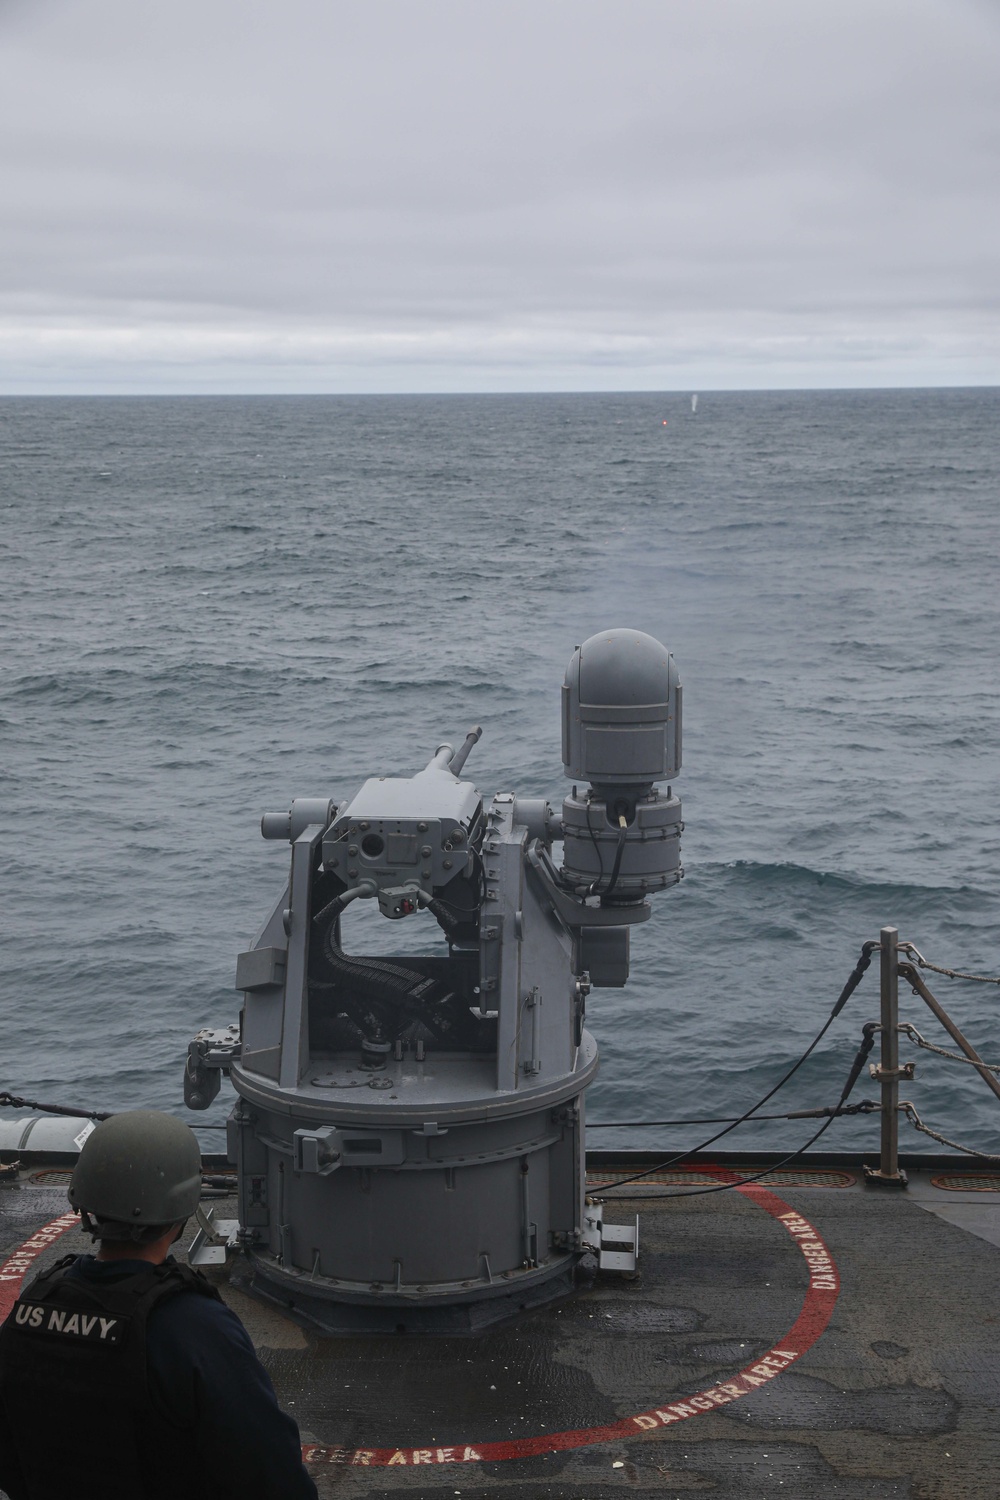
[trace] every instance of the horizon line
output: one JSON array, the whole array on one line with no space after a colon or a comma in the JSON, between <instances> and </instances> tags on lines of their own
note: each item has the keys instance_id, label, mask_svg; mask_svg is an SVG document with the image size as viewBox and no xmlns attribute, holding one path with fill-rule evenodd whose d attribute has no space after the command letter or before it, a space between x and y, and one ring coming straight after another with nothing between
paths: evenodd
<instances>
[{"instance_id":1,"label":"horizon line","mask_svg":"<svg viewBox=\"0 0 1000 1500\"><path fill-rule=\"evenodd\" d=\"M741 395L854 393L858 394L891 393L903 391L977 391L1000 390L1000 382L980 382L935 384L923 382L899 385L828 385L724 386L687 384L679 386L593 389L589 388L538 388L482 390L445 389L435 390L332 390L190 389L164 390L160 388L138 389L52 389L0 390L0 400L51 399L245 399L250 398L273 399L431 399L441 397L479 398L564 397L688 396L692 394Z\"/></svg>"}]
</instances>

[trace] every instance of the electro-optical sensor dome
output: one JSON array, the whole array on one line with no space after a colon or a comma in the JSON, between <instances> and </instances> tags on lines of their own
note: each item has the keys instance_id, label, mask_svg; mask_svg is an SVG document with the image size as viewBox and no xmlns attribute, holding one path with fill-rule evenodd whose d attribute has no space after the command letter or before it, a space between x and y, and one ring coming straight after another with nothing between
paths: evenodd
<instances>
[{"instance_id":1,"label":"electro-optical sensor dome","mask_svg":"<svg viewBox=\"0 0 1000 1500\"><path fill-rule=\"evenodd\" d=\"M592 636L575 651L567 670L562 698L562 755L567 776L599 786L645 786L674 777L681 767L681 715L682 691L674 659L666 647L641 630L613 629Z\"/></svg>"}]
</instances>

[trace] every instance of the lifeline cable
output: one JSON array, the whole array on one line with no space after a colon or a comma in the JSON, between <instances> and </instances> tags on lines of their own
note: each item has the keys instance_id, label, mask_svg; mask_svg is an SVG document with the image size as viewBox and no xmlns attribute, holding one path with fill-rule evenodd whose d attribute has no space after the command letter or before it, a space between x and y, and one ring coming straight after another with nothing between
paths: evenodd
<instances>
[{"instance_id":1,"label":"lifeline cable","mask_svg":"<svg viewBox=\"0 0 1000 1500\"><path fill-rule=\"evenodd\" d=\"M948 977L982 983L1000 985L1000 977L970 973L936 965L925 958L912 942L901 942L898 943L899 949L909 952L919 966L933 971Z\"/></svg>"},{"instance_id":2,"label":"lifeline cable","mask_svg":"<svg viewBox=\"0 0 1000 1500\"><path fill-rule=\"evenodd\" d=\"M32 1100L6 1091L0 1091L0 1107L22 1108L33 1109L46 1113L75 1118L94 1120L100 1122L114 1116L115 1111L98 1111ZM225 1131L228 1127L224 1124L209 1124L198 1122L197 1131Z\"/></svg>"},{"instance_id":3,"label":"lifeline cable","mask_svg":"<svg viewBox=\"0 0 1000 1500\"><path fill-rule=\"evenodd\" d=\"M810 1056L861 981L871 962L872 953L880 948L876 941L869 941L863 944L858 962L848 979L827 1020L807 1049L772 1089L732 1124L700 1144L682 1152L665 1161L625 1179L625 1183L636 1181L677 1164L695 1153L704 1150L750 1118L758 1109L778 1092Z\"/></svg>"},{"instance_id":4,"label":"lifeline cable","mask_svg":"<svg viewBox=\"0 0 1000 1500\"><path fill-rule=\"evenodd\" d=\"M981 1060L977 1061L969 1057L938 1046L926 1040L914 1025L907 1023L901 1023L896 1027L900 1034L904 1034L919 1047L945 1058L954 1061L996 1074L1000 1074L1000 1063L988 1063Z\"/></svg>"},{"instance_id":5,"label":"lifeline cable","mask_svg":"<svg viewBox=\"0 0 1000 1500\"><path fill-rule=\"evenodd\" d=\"M587 1122L587 1129L674 1127L709 1124L739 1124L738 1117L697 1117L688 1119L664 1120L644 1120ZM865 1100L841 1109L829 1106L780 1114L768 1114L754 1115L751 1122L764 1121L787 1121L808 1118L817 1118L831 1114L859 1114L877 1111L881 1106L876 1100ZM972 1062L963 1058L958 1060Z\"/></svg>"},{"instance_id":6,"label":"lifeline cable","mask_svg":"<svg viewBox=\"0 0 1000 1500\"><path fill-rule=\"evenodd\" d=\"M862 979L879 944L872 941L864 944L858 961L823 1027L801 1057L779 1082L748 1111L735 1119L730 1117L669 1121L604 1122L592 1124L591 1128L614 1128L656 1126L675 1126L706 1123L727 1123L727 1128L703 1143L616 1184L617 1187L666 1169L712 1144L746 1121L791 1078L811 1054ZM90 1110L33 1100L0 1089L0 1107L36 1109L46 1113L100 1121L112 1117L114 1112ZM867 1112L868 1100L846 1110L834 1108L823 1129L839 1114ZM784 1115L765 1115L756 1117L761 1120L784 1120L807 1117L811 1112L802 1111ZM223 1130L226 1126L214 1125L198 1125L201 1130ZM800 1151L808 1150L811 1140Z\"/></svg>"},{"instance_id":7,"label":"lifeline cable","mask_svg":"<svg viewBox=\"0 0 1000 1500\"><path fill-rule=\"evenodd\" d=\"M1000 1161L1000 1155L983 1151L957 1142L941 1134L925 1124L921 1119L914 1106L908 1101L901 1101L898 1106L899 1111L905 1114L910 1123L915 1129L956 1150L989 1161Z\"/></svg>"},{"instance_id":8,"label":"lifeline cable","mask_svg":"<svg viewBox=\"0 0 1000 1500\"><path fill-rule=\"evenodd\" d=\"M704 1188L693 1188L674 1193L664 1192L625 1194L625 1198L646 1198L685 1197L717 1192L750 1185L769 1175L802 1155L817 1141L842 1112L841 1107L846 1101L859 1076L865 1061L873 1048L876 1034L880 1029L879 1023L869 1022L863 1028L863 1039L854 1060L837 1105L817 1131L799 1148L757 1174L735 1181ZM632 1176L612 1185L617 1189L638 1178ZM607 1198L607 1192L601 1192L601 1198Z\"/></svg>"},{"instance_id":9,"label":"lifeline cable","mask_svg":"<svg viewBox=\"0 0 1000 1500\"><path fill-rule=\"evenodd\" d=\"M102 1121L111 1117L113 1112L90 1110L55 1104L51 1104L25 1098L6 1091L0 1091L0 1107L36 1109L46 1113Z\"/></svg>"},{"instance_id":10,"label":"lifeline cable","mask_svg":"<svg viewBox=\"0 0 1000 1500\"><path fill-rule=\"evenodd\" d=\"M810 1148L829 1127L836 1115L832 1114L807 1142L789 1155L770 1165L758 1174L735 1181L704 1188L683 1189L674 1193L664 1191L641 1193L628 1193L623 1195L624 1199L658 1199L673 1197L685 1197L717 1192L750 1185L773 1173L797 1158ZM600 1195L602 1199L607 1197L607 1190L602 1190ZM613 1183L614 1188L622 1187L622 1182ZM636 1179L625 1179L626 1183Z\"/></svg>"}]
</instances>

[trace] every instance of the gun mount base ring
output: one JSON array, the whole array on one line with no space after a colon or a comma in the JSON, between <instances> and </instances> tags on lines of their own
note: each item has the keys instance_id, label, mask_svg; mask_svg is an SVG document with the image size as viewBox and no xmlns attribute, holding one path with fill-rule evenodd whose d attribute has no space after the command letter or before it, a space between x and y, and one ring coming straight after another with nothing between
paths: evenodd
<instances>
[{"instance_id":1,"label":"gun mount base ring","mask_svg":"<svg viewBox=\"0 0 1000 1500\"><path fill-rule=\"evenodd\" d=\"M332 1283L326 1278L312 1278L306 1273L284 1272L271 1257L250 1252L233 1272L232 1282L251 1294L280 1306L286 1315L312 1329L331 1336L402 1332L446 1336L471 1335L516 1317L520 1313L570 1296L576 1287L575 1270L581 1256L572 1253L562 1259L472 1287L459 1283L428 1287L425 1291L404 1287L401 1293L390 1285L377 1293L367 1284Z\"/></svg>"}]
</instances>

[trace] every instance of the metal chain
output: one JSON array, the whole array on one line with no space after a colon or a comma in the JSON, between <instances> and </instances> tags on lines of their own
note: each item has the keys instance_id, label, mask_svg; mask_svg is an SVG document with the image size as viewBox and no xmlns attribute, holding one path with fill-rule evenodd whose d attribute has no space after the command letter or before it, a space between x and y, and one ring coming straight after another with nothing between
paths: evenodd
<instances>
[{"instance_id":1,"label":"metal chain","mask_svg":"<svg viewBox=\"0 0 1000 1500\"><path fill-rule=\"evenodd\" d=\"M977 1062L965 1056L932 1044L923 1037L915 1027L908 1023L898 1023L897 1030L901 1033L906 1033L916 1045L948 1059L953 1060L1000 1075L1000 1064L992 1064L981 1061Z\"/></svg>"},{"instance_id":2,"label":"metal chain","mask_svg":"<svg viewBox=\"0 0 1000 1500\"><path fill-rule=\"evenodd\" d=\"M901 1112L905 1113L909 1121L914 1128L939 1142L953 1149L990 1161L1000 1162L1000 1155L985 1152L956 1142L932 1129L923 1123L913 1105L908 1101L901 1101L898 1107Z\"/></svg>"},{"instance_id":3,"label":"metal chain","mask_svg":"<svg viewBox=\"0 0 1000 1500\"><path fill-rule=\"evenodd\" d=\"M926 968L947 977L962 979L976 982L991 983L1000 986L1000 977L979 975L955 970L937 965L927 960L911 942L898 942L899 949L908 951L920 967Z\"/></svg>"}]
</instances>

